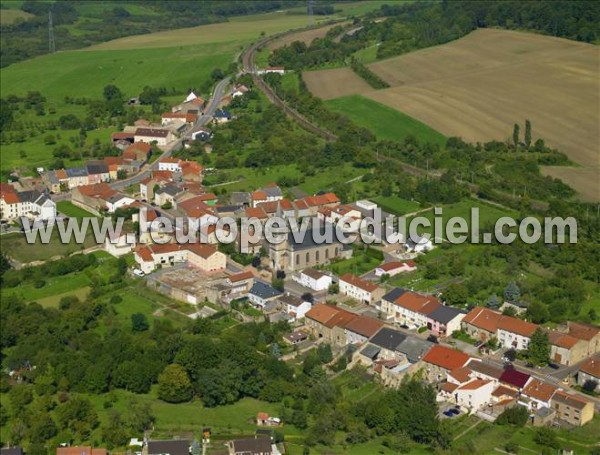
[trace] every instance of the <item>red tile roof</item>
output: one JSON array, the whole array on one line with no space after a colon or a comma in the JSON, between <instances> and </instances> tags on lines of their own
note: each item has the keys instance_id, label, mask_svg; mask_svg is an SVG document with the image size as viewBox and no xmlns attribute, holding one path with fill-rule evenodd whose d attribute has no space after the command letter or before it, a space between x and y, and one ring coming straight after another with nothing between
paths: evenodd
<instances>
[{"instance_id":1,"label":"red tile roof","mask_svg":"<svg viewBox=\"0 0 600 455\"><path fill-rule=\"evenodd\" d=\"M479 307L479 306L472 309L463 319L463 323L467 323L481 329L485 330L489 332L496 332L498 324L498 322L502 315L497 312L484 307Z\"/></svg>"},{"instance_id":2,"label":"red tile roof","mask_svg":"<svg viewBox=\"0 0 600 455\"><path fill-rule=\"evenodd\" d=\"M268 218L268 216L264 209L262 207L258 207L256 208L247 208L245 211L245 216L248 218L252 218L263 219Z\"/></svg>"},{"instance_id":3,"label":"red tile roof","mask_svg":"<svg viewBox=\"0 0 600 455\"><path fill-rule=\"evenodd\" d=\"M1 197L5 202L7 204L16 204L21 202L19 197L17 193L9 192L5 192L7 193L2 193Z\"/></svg>"},{"instance_id":4,"label":"red tile roof","mask_svg":"<svg viewBox=\"0 0 600 455\"><path fill-rule=\"evenodd\" d=\"M423 361L440 367L450 371L463 366L469 361L470 357L466 354L460 351L439 345L434 345L423 358Z\"/></svg>"},{"instance_id":5,"label":"red tile roof","mask_svg":"<svg viewBox=\"0 0 600 455\"><path fill-rule=\"evenodd\" d=\"M368 338L371 338L384 324L383 322L376 319L360 315L358 315L355 319L351 321L346 325L346 329Z\"/></svg>"},{"instance_id":6,"label":"red tile roof","mask_svg":"<svg viewBox=\"0 0 600 455\"><path fill-rule=\"evenodd\" d=\"M580 370L581 371L595 377L600 379L600 355L596 355L588 359L581 365Z\"/></svg>"},{"instance_id":7,"label":"red tile roof","mask_svg":"<svg viewBox=\"0 0 600 455\"><path fill-rule=\"evenodd\" d=\"M559 390L553 395L552 400L575 408L581 410L592 402L589 400L582 397L567 393Z\"/></svg>"},{"instance_id":8,"label":"red tile roof","mask_svg":"<svg viewBox=\"0 0 600 455\"><path fill-rule=\"evenodd\" d=\"M153 128L137 128L135 132L135 136L151 137L164 138L168 137L169 133L169 129Z\"/></svg>"},{"instance_id":9,"label":"red tile roof","mask_svg":"<svg viewBox=\"0 0 600 455\"><path fill-rule=\"evenodd\" d=\"M570 335L576 338L588 341L592 340L600 332L600 328L595 326L574 322L569 322L569 335Z\"/></svg>"},{"instance_id":10,"label":"red tile roof","mask_svg":"<svg viewBox=\"0 0 600 455\"><path fill-rule=\"evenodd\" d=\"M475 390L480 388L492 382L489 380L476 379L474 380L461 386L457 389L460 390Z\"/></svg>"},{"instance_id":11,"label":"red tile roof","mask_svg":"<svg viewBox=\"0 0 600 455\"><path fill-rule=\"evenodd\" d=\"M79 186L77 189L80 193L88 197L101 199L106 200L118 193L110 187L107 183L99 183L97 184Z\"/></svg>"},{"instance_id":12,"label":"red tile roof","mask_svg":"<svg viewBox=\"0 0 600 455\"><path fill-rule=\"evenodd\" d=\"M502 316L498 322L498 329L504 330L513 333L526 337L530 337L539 327L538 325L516 318L508 316Z\"/></svg>"},{"instance_id":13,"label":"red tile roof","mask_svg":"<svg viewBox=\"0 0 600 455\"><path fill-rule=\"evenodd\" d=\"M570 349L577 344L581 340L572 336L568 334L556 331L549 331L548 333L549 343L556 346L567 349Z\"/></svg>"},{"instance_id":14,"label":"red tile roof","mask_svg":"<svg viewBox=\"0 0 600 455\"><path fill-rule=\"evenodd\" d=\"M236 282L248 280L254 278L254 274L250 271L245 271L229 276L229 281L233 283Z\"/></svg>"},{"instance_id":15,"label":"red tile roof","mask_svg":"<svg viewBox=\"0 0 600 455\"><path fill-rule=\"evenodd\" d=\"M401 295L394 303L399 306L407 309L413 312L416 312L424 315L428 315L441 306L442 306L438 299L432 296L425 296L408 291Z\"/></svg>"},{"instance_id":16,"label":"red tile roof","mask_svg":"<svg viewBox=\"0 0 600 455\"><path fill-rule=\"evenodd\" d=\"M378 288L377 284L367 281L363 280L355 275L349 273L345 273L340 279L340 281L343 281L370 293L374 292Z\"/></svg>"},{"instance_id":17,"label":"red tile roof","mask_svg":"<svg viewBox=\"0 0 600 455\"><path fill-rule=\"evenodd\" d=\"M194 122L197 118L197 115L193 113L174 113L168 112L162 114L162 118L165 119L180 119L186 122L186 123L190 123Z\"/></svg>"},{"instance_id":18,"label":"red tile roof","mask_svg":"<svg viewBox=\"0 0 600 455\"><path fill-rule=\"evenodd\" d=\"M134 134L132 133L118 132L110 134L113 141L124 139L132 139L134 138Z\"/></svg>"},{"instance_id":19,"label":"red tile roof","mask_svg":"<svg viewBox=\"0 0 600 455\"><path fill-rule=\"evenodd\" d=\"M471 378L472 371L467 367L460 367L450 371L449 374L451 376L457 380L461 383L464 383L470 380Z\"/></svg>"},{"instance_id":20,"label":"red tile roof","mask_svg":"<svg viewBox=\"0 0 600 455\"><path fill-rule=\"evenodd\" d=\"M252 193L251 192L251 197L253 201L263 200L267 200L267 196L266 192L259 190Z\"/></svg>"},{"instance_id":21,"label":"red tile roof","mask_svg":"<svg viewBox=\"0 0 600 455\"><path fill-rule=\"evenodd\" d=\"M531 398L546 402L549 401L552 396L557 390L557 388L550 384L546 383L534 378L527 385L523 390L522 394Z\"/></svg>"},{"instance_id":22,"label":"red tile roof","mask_svg":"<svg viewBox=\"0 0 600 455\"><path fill-rule=\"evenodd\" d=\"M321 304L316 304L307 312L305 316L319 323L324 324L337 314L339 310L335 307L329 305Z\"/></svg>"}]
</instances>

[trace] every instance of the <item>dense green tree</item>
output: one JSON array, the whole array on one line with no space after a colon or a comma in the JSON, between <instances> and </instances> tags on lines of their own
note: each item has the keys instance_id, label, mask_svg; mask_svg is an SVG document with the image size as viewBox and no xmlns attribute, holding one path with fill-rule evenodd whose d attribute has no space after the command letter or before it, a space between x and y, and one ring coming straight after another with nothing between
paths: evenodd
<instances>
[{"instance_id":1,"label":"dense green tree","mask_svg":"<svg viewBox=\"0 0 600 455\"><path fill-rule=\"evenodd\" d=\"M146 331L149 329L149 325L148 320L145 314L141 313L134 313L131 316L132 331L139 332Z\"/></svg>"},{"instance_id":2,"label":"dense green tree","mask_svg":"<svg viewBox=\"0 0 600 455\"><path fill-rule=\"evenodd\" d=\"M529 361L536 365L545 365L549 362L550 356L550 346L547 332L539 327L531 337L527 351L527 357Z\"/></svg>"},{"instance_id":3,"label":"dense green tree","mask_svg":"<svg viewBox=\"0 0 600 455\"><path fill-rule=\"evenodd\" d=\"M512 425L520 427L524 426L528 422L529 418L529 413L527 409L523 406L513 406L505 409L498 417L495 423L499 425Z\"/></svg>"},{"instance_id":4,"label":"dense green tree","mask_svg":"<svg viewBox=\"0 0 600 455\"><path fill-rule=\"evenodd\" d=\"M530 146L532 141L532 129L530 120L526 120L525 125L524 141L527 148L529 149Z\"/></svg>"},{"instance_id":5,"label":"dense green tree","mask_svg":"<svg viewBox=\"0 0 600 455\"><path fill-rule=\"evenodd\" d=\"M520 126L516 123L515 122L513 129L513 133L512 137L514 146L517 147L518 147L520 140Z\"/></svg>"},{"instance_id":6,"label":"dense green tree","mask_svg":"<svg viewBox=\"0 0 600 455\"><path fill-rule=\"evenodd\" d=\"M158 379L158 397L164 401L172 403L178 403L191 400L193 393L191 383L187 374L183 367L177 364L172 364L167 366Z\"/></svg>"}]
</instances>

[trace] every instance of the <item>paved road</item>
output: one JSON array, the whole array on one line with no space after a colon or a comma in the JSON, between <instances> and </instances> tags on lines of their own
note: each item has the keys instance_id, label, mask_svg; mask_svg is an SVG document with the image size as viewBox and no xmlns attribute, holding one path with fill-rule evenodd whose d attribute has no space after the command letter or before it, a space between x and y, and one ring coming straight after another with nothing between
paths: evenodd
<instances>
[{"instance_id":1,"label":"paved road","mask_svg":"<svg viewBox=\"0 0 600 455\"><path fill-rule=\"evenodd\" d=\"M154 163L145 165L139 173L129 178L113 182L109 184L114 190L121 190L129 186L137 184L148 176L151 171L157 169L159 160L163 158L168 157L175 151L181 149L183 139L180 139L171 144L167 148ZM203 115L198 118L193 127L188 129L185 137L189 138L192 131L209 123L223 97L224 92L230 81L230 77L226 77L215 86L211 99ZM55 202L70 199L70 192L53 195L52 198Z\"/></svg>"}]
</instances>

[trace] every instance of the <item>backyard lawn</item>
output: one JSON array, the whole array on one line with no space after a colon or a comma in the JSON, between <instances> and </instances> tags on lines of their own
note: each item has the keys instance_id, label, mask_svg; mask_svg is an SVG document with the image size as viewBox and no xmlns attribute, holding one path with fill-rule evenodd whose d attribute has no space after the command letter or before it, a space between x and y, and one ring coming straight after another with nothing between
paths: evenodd
<instances>
[{"instance_id":1,"label":"backyard lawn","mask_svg":"<svg viewBox=\"0 0 600 455\"><path fill-rule=\"evenodd\" d=\"M80 207L76 206L70 201L59 201L57 204L57 211L69 217L80 219L86 217L96 217L96 216Z\"/></svg>"}]
</instances>

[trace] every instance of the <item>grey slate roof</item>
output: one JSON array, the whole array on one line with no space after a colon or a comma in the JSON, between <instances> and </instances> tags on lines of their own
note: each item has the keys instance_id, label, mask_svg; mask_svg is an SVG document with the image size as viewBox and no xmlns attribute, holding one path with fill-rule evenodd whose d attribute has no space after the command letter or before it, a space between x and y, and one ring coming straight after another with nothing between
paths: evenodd
<instances>
[{"instance_id":1,"label":"grey slate roof","mask_svg":"<svg viewBox=\"0 0 600 455\"><path fill-rule=\"evenodd\" d=\"M497 379L501 377L504 371L503 369L494 365L481 361L475 360L471 360L467 365L468 368L477 373L491 377Z\"/></svg>"},{"instance_id":2,"label":"grey slate roof","mask_svg":"<svg viewBox=\"0 0 600 455\"><path fill-rule=\"evenodd\" d=\"M109 169L107 164L103 161L98 160L95 160L91 161L87 161L86 164L86 168L89 175L102 174L104 174L109 173Z\"/></svg>"},{"instance_id":3,"label":"grey slate roof","mask_svg":"<svg viewBox=\"0 0 600 455\"><path fill-rule=\"evenodd\" d=\"M374 345L390 350L397 350L398 345L405 340L407 336L400 332L386 327L384 327L376 333L370 341Z\"/></svg>"},{"instance_id":4,"label":"grey slate roof","mask_svg":"<svg viewBox=\"0 0 600 455\"><path fill-rule=\"evenodd\" d=\"M382 299L387 301L390 302L395 302L399 297L403 295L406 291L407 290L399 288L395 288L391 290L391 291L384 295Z\"/></svg>"},{"instance_id":5,"label":"grey slate roof","mask_svg":"<svg viewBox=\"0 0 600 455\"><path fill-rule=\"evenodd\" d=\"M67 175L69 178L76 177L81 177L88 176L88 172L86 168L67 168L66 171Z\"/></svg>"},{"instance_id":6,"label":"grey slate roof","mask_svg":"<svg viewBox=\"0 0 600 455\"><path fill-rule=\"evenodd\" d=\"M271 187L266 187L261 189L266 193L268 197L281 197L282 193L281 189L277 186L269 186Z\"/></svg>"},{"instance_id":7,"label":"grey slate roof","mask_svg":"<svg viewBox=\"0 0 600 455\"><path fill-rule=\"evenodd\" d=\"M233 192L231 195L231 202L234 204L249 204L251 201L251 197L250 193L246 192Z\"/></svg>"},{"instance_id":8,"label":"grey slate roof","mask_svg":"<svg viewBox=\"0 0 600 455\"><path fill-rule=\"evenodd\" d=\"M181 192L181 189L176 186L172 185L167 185L163 187L158 189L157 188L156 194L161 194L165 193L172 196L175 196Z\"/></svg>"},{"instance_id":9,"label":"grey slate roof","mask_svg":"<svg viewBox=\"0 0 600 455\"><path fill-rule=\"evenodd\" d=\"M260 281L255 281L253 286L249 292L249 293L257 296L263 299L267 299L275 297L281 295L282 293L271 286Z\"/></svg>"},{"instance_id":10,"label":"grey slate roof","mask_svg":"<svg viewBox=\"0 0 600 455\"><path fill-rule=\"evenodd\" d=\"M434 344L431 342L412 336L408 336L397 346L396 350L404 354L411 363L415 363L419 361L431 348Z\"/></svg>"},{"instance_id":11,"label":"grey slate roof","mask_svg":"<svg viewBox=\"0 0 600 455\"><path fill-rule=\"evenodd\" d=\"M152 441L148 441L148 455L189 455L189 446L190 444L188 440L158 440Z\"/></svg>"},{"instance_id":12,"label":"grey slate roof","mask_svg":"<svg viewBox=\"0 0 600 455\"><path fill-rule=\"evenodd\" d=\"M338 239L338 235L336 235L336 226L326 227L326 224L329 225L330 223L319 223L319 225L313 227L312 223L310 227L303 231L298 231L296 234L297 240L292 232L288 232L288 244L291 250L298 251L324 246L324 243L317 243L313 237L323 237L327 229L331 229L333 237L333 241L327 245L337 244L338 245L342 245ZM313 230L314 228L315 235L313 235Z\"/></svg>"},{"instance_id":13,"label":"grey slate roof","mask_svg":"<svg viewBox=\"0 0 600 455\"><path fill-rule=\"evenodd\" d=\"M443 324L446 324L452 320L460 314L465 314L465 312L459 309L453 307L447 306L440 306L432 312L429 316L430 318Z\"/></svg>"},{"instance_id":14,"label":"grey slate roof","mask_svg":"<svg viewBox=\"0 0 600 455\"><path fill-rule=\"evenodd\" d=\"M268 437L260 437L258 436L254 438L249 438L234 440L232 442L234 453L237 454L251 455L258 454L272 454L271 439Z\"/></svg>"},{"instance_id":15,"label":"grey slate roof","mask_svg":"<svg viewBox=\"0 0 600 455\"><path fill-rule=\"evenodd\" d=\"M379 353L380 352L380 348L374 345L369 343L366 347L362 349L361 354L362 355L370 359L374 360Z\"/></svg>"}]
</instances>

